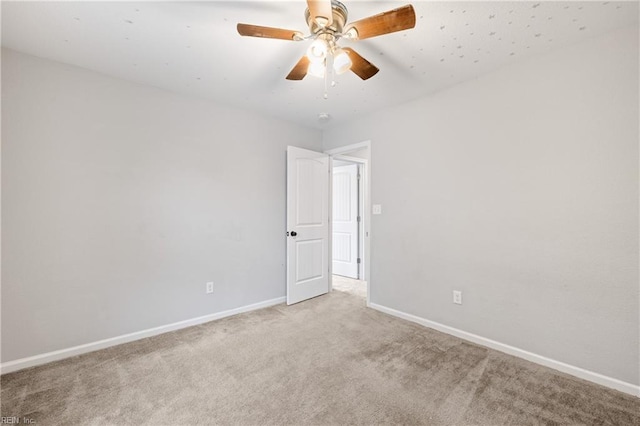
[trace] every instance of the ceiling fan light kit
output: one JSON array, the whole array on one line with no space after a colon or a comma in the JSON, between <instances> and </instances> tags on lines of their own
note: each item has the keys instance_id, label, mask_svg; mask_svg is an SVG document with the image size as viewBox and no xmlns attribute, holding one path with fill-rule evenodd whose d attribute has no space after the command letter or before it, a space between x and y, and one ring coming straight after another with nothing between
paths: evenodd
<instances>
[{"instance_id":1,"label":"ceiling fan light kit","mask_svg":"<svg viewBox=\"0 0 640 426\"><path fill-rule=\"evenodd\" d=\"M325 76L325 64L322 62L313 62L311 63L310 63L307 70L307 74L318 78L324 78Z\"/></svg>"},{"instance_id":2,"label":"ceiling fan light kit","mask_svg":"<svg viewBox=\"0 0 640 426\"><path fill-rule=\"evenodd\" d=\"M324 40L320 39L316 39L309 47L307 50L307 56L311 62L315 62L313 63L324 61L327 55L329 49L327 44Z\"/></svg>"},{"instance_id":3,"label":"ceiling fan light kit","mask_svg":"<svg viewBox=\"0 0 640 426\"><path fill-rule=\"evenodd\" d=\"M292 80L302 80L307 74L325 79L325 99L329 75L340 74L350 70L364 81L372 77L380 70L350 48L341 48L337 43L342 37L355 41L413 28L416 22L413 6L408 5L353 22L347 25L348 12L346 6L337 0L307 0L308 7L305 12L305 19L311 33L307 36L297 31L239 23L237 27L238 33L243 36L270 38L295 41L313 40L306 53L297 63L285 79Z\"/></svg>"},{"instance_id":4,"label":"ceiling fan light kit","mask_svg":"<svg viewBox=\"0 0 640 426\"><path fill-rule=\"evenodd\" d=\"M345 50L341 48L334 49L333 56L334 60L333 67L334 71L338 74L342 74L347 71L350 70L353 63Z\"/></svg>"}]
</instances>

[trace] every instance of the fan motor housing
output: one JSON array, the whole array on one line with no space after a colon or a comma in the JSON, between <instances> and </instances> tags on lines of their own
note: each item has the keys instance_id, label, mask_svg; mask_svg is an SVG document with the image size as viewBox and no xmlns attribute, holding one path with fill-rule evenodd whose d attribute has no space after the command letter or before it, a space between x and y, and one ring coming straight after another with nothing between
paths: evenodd
<instances>
[{"instance_id":1,"label":"fan motor housing","mask_svg":"<svg viewBox=\"0 0 640 426\"><path fill-rule=\"evenodd\" d=\"M308 8L305 11L305 18L311 33L314 34L321 32L342 33L344 26L347 21L348 12L346 6L337 0L331 0L332 12L332 21L331 25L324 27L319 26L315 21L315 19L310 16L310 12Z\"/></svg>"}]
</instances>

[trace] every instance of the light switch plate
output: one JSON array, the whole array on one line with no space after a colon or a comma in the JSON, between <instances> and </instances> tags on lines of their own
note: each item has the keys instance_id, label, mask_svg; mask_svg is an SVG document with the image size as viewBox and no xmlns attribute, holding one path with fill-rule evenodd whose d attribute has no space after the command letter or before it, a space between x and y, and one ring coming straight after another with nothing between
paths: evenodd
<instances>
[{"instance_id":1,"label":"light switch plate","mask_svg":"<svg viewBox=\"0 0 640 426\"><path fill-rule=\"evenodd\" d=\"M374 215L378 215L382 214L382 206L378 204L374 204L373 206L372 204L372 212Z\"/></svg>"}]
</instances>

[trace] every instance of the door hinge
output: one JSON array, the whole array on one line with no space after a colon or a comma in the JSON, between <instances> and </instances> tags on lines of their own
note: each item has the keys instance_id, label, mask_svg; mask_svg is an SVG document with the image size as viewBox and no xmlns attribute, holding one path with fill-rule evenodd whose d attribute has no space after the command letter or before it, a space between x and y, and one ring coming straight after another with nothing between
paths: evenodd
<instances>
[{"instance_id":1,"label":"door hinge","mask_svg":"<svg viewBox=\"0 0 640 426\"><path fill-rule=\"evenodd\" d=\"M361 258L357 258L357 264L360 264L361 262Z\"/></svg>"},{"instance_id":2,"label":"door hinge","mask_svg":"<svg viewBox=\"0 0 640 426\"><path fill-rule=\"evenodd\" d=\"M360 222L361 220L361 216L357 216L357 222Z\"/></svg>"},{"instance_id":3,"label":"door hinge","mask_svg":"<svg viewBox=\"0 0 640 426\"><path fill-rule=\"evenodd\" d=\"M361 179L361 175L359 174L357 174L357 180L360 180Z\"/></svg>"}]
</instances>

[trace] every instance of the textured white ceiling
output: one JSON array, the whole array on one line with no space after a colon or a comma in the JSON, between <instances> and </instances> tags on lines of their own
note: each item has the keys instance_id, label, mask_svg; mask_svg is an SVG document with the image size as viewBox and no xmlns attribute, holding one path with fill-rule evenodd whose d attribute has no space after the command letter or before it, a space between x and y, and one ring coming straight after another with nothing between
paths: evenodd
<instances>
[{"instance_id":1,"label":"textured white ceiling","mask_svg":"<svg viewBox=\"0 0 640 426\"><path fill-rule=\"evenodd\" d=\"M349 11L349 22L410 3L416 8L417 22L415 29L356 42L344 40L340 44L351 46L382 70L365 82L350 72L336 77L336 86L329 89L329 99L323 99L323 81L310 76L301 81L286 81L285 76L305 51L308 43L244 37L238 35L235 27L238 22L278 27L308 32L304 19L305 1L169 2L2 2L2 45L16 50L97 71L124 79L201 97L319 128L330 126L364 113L417 98L514 62L609 31L638 23L638 2L478 2L373 1L343 0ZM319 123L318 113L328 113L332 118L326 123Z\"/></svg>"}]
</instances>

